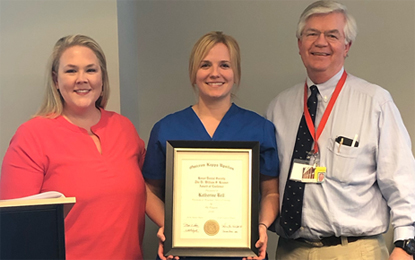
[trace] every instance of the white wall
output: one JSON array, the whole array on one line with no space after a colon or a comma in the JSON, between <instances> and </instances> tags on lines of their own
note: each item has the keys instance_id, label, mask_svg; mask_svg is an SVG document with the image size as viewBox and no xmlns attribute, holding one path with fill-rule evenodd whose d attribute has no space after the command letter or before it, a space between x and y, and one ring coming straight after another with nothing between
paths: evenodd
<instances>
[{"instance_id":1,"label":"white wall","mask_svg":"<svg viewBox=\"0 0 415 260\"><path fill-rule=\"evenodd\" d=\"M188 78L188 58L192 47L196 40L208 31L219 30L235 37L239 42L242 53L242 82L235 102L241 106L263 114L268 104L280 91L305 80L305 71L298 53L295 32L298 18L305 7L313 1L309 0L288 1L284 0L200 1L179 0L171 1L118 1L120 41L121 73L125 70L133 73L124 73L121 79L121 112L130 116L137 128L141 137L147 142L153 124L166 115L193 104L194 98ZM357 20L359 33L346 62L346 70L350 73L382 86L391 92L413 140L415 141L415 76L415 1L396 0L392 1L375 0L365 1L345 0L344 2ZM146 258L153 258L156 253L156 228L148 219L144 246ZM272 235L269 244L270 259L274 259L276 236ZM122 31L126 41L121 37Z\"/></svg>"},{"instance_id":2,"label":"white wall","mask_svg":"<svg viewBox=\"0 0 415 260\"><path fill-rule=\"evenodd\" d=\"M71 34L85 34L95 39L102 47L107 57L111 91L108 110L120 111L118 48L118 37L116 0L85 1L69 0L0 0L0 154L1 162L10 140L18 126L30 118L37 110L43 98L45 87L46 65L54 45L59 38Z\"/></svg>"}]
</instances>

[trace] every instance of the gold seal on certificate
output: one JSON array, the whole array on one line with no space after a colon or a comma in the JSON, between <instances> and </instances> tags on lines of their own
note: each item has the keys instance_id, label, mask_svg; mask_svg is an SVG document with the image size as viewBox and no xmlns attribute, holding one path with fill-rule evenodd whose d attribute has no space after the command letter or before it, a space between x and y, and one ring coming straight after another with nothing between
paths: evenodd
<instances>
[{"instance_id":1,"label":"gold seal on certificate","mask_svg":"<svg viewBox=\"0 0 415 260\"><path fill-rule=\"evenodd\" d=\"M207 235L212 236L216 235L219 231L219 225L217 221L213 220L208 220L204 225L204 230Z\"/></svg>"}]
</instances>

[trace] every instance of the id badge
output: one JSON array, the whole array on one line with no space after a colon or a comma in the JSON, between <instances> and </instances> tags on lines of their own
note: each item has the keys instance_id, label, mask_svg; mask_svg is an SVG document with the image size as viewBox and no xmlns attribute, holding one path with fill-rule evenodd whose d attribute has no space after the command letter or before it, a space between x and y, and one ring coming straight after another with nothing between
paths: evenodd
<instances>
[{"instance_id":1,"label":"id badge","mask_svg":"<svg viewBox=\"0 0 415 260\"><path fill-rule=\"evenodd\" d=\"M292 169L290 175L290 180L306 183L320 183L324 182L326 171L326 167L317 166L318 162L317 155L312 155L309 160L294 159Z\"/></svg>"}]
</instances>

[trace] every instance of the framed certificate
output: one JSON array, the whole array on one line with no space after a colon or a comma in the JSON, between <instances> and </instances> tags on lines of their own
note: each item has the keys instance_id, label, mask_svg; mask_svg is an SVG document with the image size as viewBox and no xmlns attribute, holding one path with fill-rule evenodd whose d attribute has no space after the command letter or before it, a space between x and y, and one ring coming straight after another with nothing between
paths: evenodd
<instances>
[{"instance_id":1,"label":"framed certificate","mask_svg":"<svg viewBox=\"0 0 415 260\"><path fill-rule=\"evenodd\" d=\"M167 141L166 152L166 183L165 206L165 233L164 254L176 256L233 257L244 257L257 256L259 250L254 246L258 239L259 177L259 142L209 141Z\"/></svg>"}]
</instances>

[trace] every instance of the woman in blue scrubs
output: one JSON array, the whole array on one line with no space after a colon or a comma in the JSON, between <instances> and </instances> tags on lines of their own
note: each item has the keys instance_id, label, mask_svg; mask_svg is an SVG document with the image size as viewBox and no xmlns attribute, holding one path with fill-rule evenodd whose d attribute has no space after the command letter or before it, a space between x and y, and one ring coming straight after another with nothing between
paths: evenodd
<instances>
[{"instance_id":1,"label":"woman in blue scrubs","mask_svg":"<svg viewBox=\"0 0 415 260\"><path fill-rule=\"evenodd\" d=\"M198 96L197 103L182 110L166 116L154 125L149 139L146 156L142 172L145 178L147 186L147 214L160 228L158 234L160 242L158 257L164 259L162 242L165 238L163 233L164 229L164 200L166 153L166 140L226 141L258 141L260 145L260 188L261 194L259 218L259 239L255 245L259 250L260 255L256 259L266 259L267 235L267 229L273 222L277 215L279 208L278 177L278 159L275 135L275 129L272 123L254 112L239 107L232 102L232 90L239 85L241 75L240 52L238 44L234 38L219 32L210 32L201 37L194 46L189 61L189 74L191 83ZM205 257L198 259L209 259ZM221 258L211 258L217 260Z\"/></svg>"}]
</instances>

